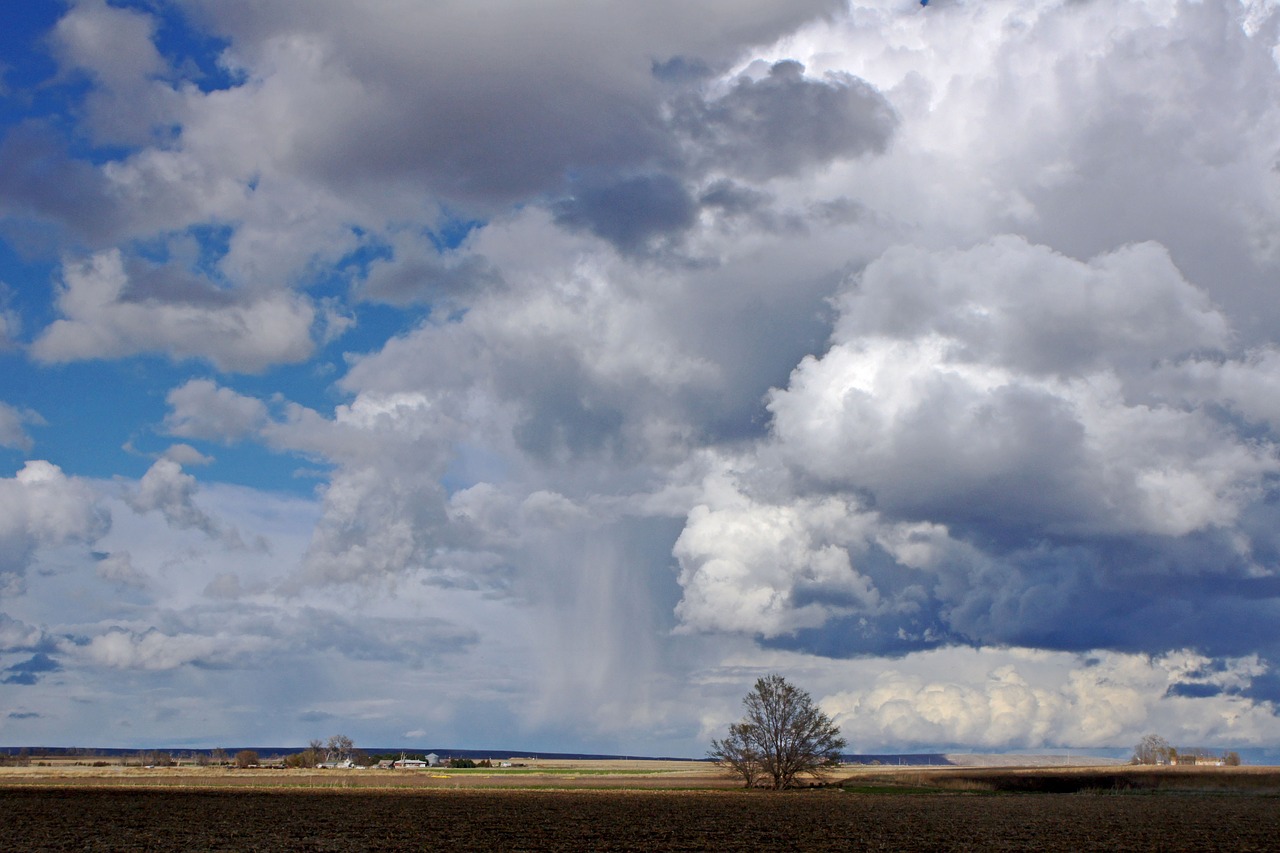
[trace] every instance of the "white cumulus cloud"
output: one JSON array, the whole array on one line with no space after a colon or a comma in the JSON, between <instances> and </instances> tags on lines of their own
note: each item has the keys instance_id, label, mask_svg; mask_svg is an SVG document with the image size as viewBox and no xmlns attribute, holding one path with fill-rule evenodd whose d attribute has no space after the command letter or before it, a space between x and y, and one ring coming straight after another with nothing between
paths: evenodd
<instances>
[{"instance_id":1,"label":"white cumulus cloud","mask_svg":"<svg viewBox=\"0 0 1280 853\"><path fill-rule=\"evenodd\" d=\"M8 586L18 583L39 548L75 542L90 543L106 533L110 526L110 516L103 508L97 495L87 482L64 474L59 467L43 460L27 461L13 478L0 478L0 582Z\"/></svg>"},{"instance_id":2,"label":"white cumulus cloud","mask_svg":"<svg viewBox=\"0 0 1280 853\"><path fill-rule=\"evenodd\" d=\"M203 358L225 371L257 372L274 363L302 361L313 352L311 332L317 316L314 308L304 296L271 292L240 302L227 301L221 304L129 298L129 280L120 251L111 249L65 267L56 305L63 316L47 327L33 343L30 351L37 359L54 363L105 357L116 358L140 353L161 352L175 359Z\"/></svg>"}]
</instances>

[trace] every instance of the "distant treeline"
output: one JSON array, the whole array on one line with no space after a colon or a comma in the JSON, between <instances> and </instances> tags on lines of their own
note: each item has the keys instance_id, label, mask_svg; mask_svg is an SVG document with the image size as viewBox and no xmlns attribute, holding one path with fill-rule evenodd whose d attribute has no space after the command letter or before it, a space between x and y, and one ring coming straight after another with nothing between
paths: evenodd
<instances>
[{"instance_id":1,"label":"distant treeline","mask_svg":"<svg viewBox=\"0 0 1280 853\"><path fill-rule=\"evenodd\" d=\"M841 762L848 764L921 766L922 765L951 765L955 764L944 753L919 753L917 754L841 754Z\"/></svg>"}]
</instances>

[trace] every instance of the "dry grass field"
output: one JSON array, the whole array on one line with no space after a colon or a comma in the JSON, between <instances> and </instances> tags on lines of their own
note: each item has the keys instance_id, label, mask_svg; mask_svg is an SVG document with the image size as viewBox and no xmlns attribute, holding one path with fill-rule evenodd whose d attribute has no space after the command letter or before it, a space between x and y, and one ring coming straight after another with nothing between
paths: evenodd
<instances>
[{"instance_id":1,"label":"dry grass field","mask_svg":"<svg viewBox=\"0 0 1280 853\"><path fill-rule=\"evenodd\" d=\"M542 760L526 759L523 767L500 768L397 770L289 770L260 768L240 769L188 766L159 768L125 767L117 765L93 766L91 762L53 761L44 766L0 767L0 787L11 786L94 788L111 787L146 788L245 788L298 789L320 788L403 789L517 788L524 789L650 789L733 788L739 785L710 763L691 761L615 760L604 761Z\"/></svg>"},{"instance_id":2,"label":"dry grass field","mask_svg":"<svg viewBox=\"0 0 1280 853\"><path fill-rule=\"evenodd\" d=\"M419 790L492 789L732 790L741 784L711 763L695 761L523 759L524 766L501 768L394 770L299 770L184 766L148 768L66 760L25 767L0 767L0 787L142 788L353 789ZM1002 793L1076 793L1187 792L1280 795L1280 767L1166 767L1121 765L1056 767L994 766L850 766L834 769L817 782L851 791Z\"/></svg>"}]
</instances>

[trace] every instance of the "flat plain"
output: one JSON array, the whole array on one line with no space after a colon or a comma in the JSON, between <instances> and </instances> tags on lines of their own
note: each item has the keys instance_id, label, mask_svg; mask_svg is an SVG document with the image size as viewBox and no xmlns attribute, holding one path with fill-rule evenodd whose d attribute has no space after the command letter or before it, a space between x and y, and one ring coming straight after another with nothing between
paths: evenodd
<instances>
[{"instance_id":1,"label":"flat plain","mask_svg":"<svg viewBox=\"0 0 1280 853\"><path fill-rule=\"evenodd\" d=\"M808 850L1273 850L1280 835L1280 782L1274 769L1072 768L1062 770L843 768L826 787L785 792L743 791L708 765L619 766L584 763L513 769L533 772L493 774L355 771L306 772L89 768L8 768L0 779L0 849L42 851L190 850L237 851L421 850L426 848L528 850L712 850L735 851Z\"/></svg>"}]
</instances>

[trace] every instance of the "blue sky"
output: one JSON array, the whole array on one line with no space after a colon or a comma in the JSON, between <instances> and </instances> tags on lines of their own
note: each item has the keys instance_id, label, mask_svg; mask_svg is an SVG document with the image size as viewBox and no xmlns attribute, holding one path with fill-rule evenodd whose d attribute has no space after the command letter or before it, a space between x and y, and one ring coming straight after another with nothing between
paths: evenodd
<instances>
[{"instance_id":1,"label":"blue sky","mask_svg":"<svg viewBox=\"0 0 1280 853\"><path fill-rule=\"evenodd\" d=\"M1277 617L1280 340L1277 3L848 0L602 4L501 2L482 16L468 3L206 0L70 0L15 5L0 40L0 743L116 746L299 743L340 732L360 743L695 755L732 720L756 676L779 671L813 693L858 752L1125 748L1153 730L1177 745L1261 749L1280 741Z\"/></svg>"}]
</instances>

